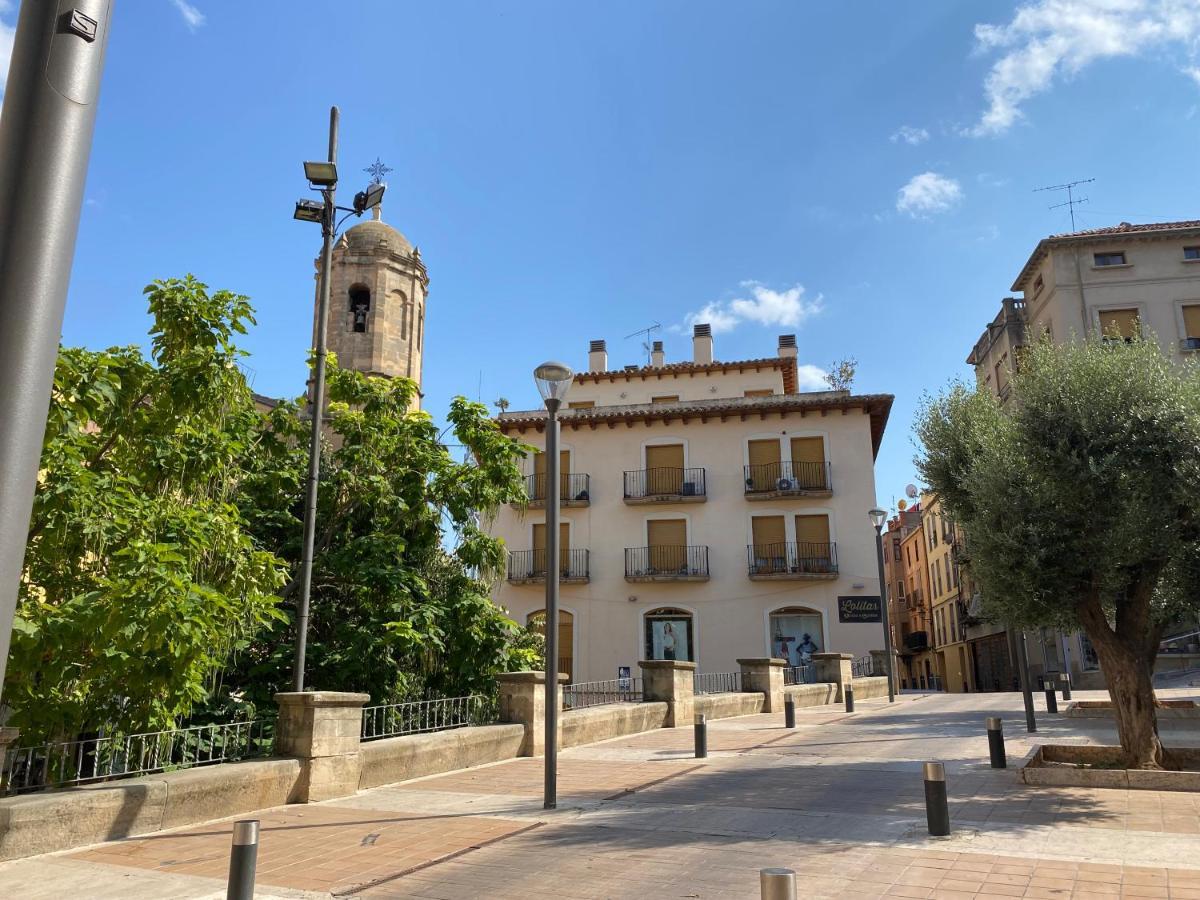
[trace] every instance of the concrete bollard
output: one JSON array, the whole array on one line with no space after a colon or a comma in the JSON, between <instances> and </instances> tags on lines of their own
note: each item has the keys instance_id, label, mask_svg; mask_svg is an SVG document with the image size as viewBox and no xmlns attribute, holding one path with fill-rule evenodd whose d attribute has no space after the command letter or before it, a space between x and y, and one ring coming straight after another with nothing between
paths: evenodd
<instances>
[{"instance_id":1,"label":"concrete bollard","mask_svg":"<svg viewBox=\"0 0 1200 900\"><path fill-rule=\"evenodd\" d=\"M1069 702L1072 698L1071 689L1071 681L1069 673L1063 673L1061 680L1062 699Z\"/></svg>"},{"instance_id":2,"label":"concrete bollard","mask_svg":"<svg viewBox=\"0 0 1200 900\"><path fill-rule=\"evenodd\" d=\"M242 820L234 822L227 891L227 900L253 900L259 837L259 820Z\"/></svg>"},{"instance_id":3,"label":"concrete bollard","mask_svg":"<svg viewBox=\"0 0 1200 900\"><path fill-rule=\"evenodd\" d=\"M988 739L991 767L998 769L1006 768L1006 753L1004 740L1002 719L998 717L990 717L985 720Z\"/></svg>"},{"instance_id":4,"label":"concrete bollard","mask_svg":"<svg viewBox=\"0 0 1200 900\"><path fill-rule=\"evenodd\" d=\"M1056 691L1052 682L1047 682L1045 690L1045 694L1047 713L1054 714L1058 713Z\"/></svg>"},{"instance_id":5,"label":"concrete bollard","mask_svg":"<svg viewBox=\"0 0 1200 900\"><path fill-rule=\"evenodd\" d=\"M694 722L694 738L695 758L707 758L708 754L707 745L707 727L705 714L696 714Z\"/></svg>"},{"instance_id":6,"label":"concrete bollard","mask_svg":"<svg viewBox=\"0 0 1200 900\"><path fill-rule=\"evenodd\" d=\"M794 698L790 695L785 698L785 727L793 730L796 726L796 715Z\"/></svg>"},{"instance_id":7,"label":"concrete bollard","mask_svg":"<svg viewBox=\"0 0 1200 900\"><path fill-rule=\"evenodd\" d=\"M794 870L783 868L765 868L760 870L760 900L796 900L796 879Z\"/></svg>"},{"instance_id":8,"label":"concrete bollard","mask_svg":"<svg viewBox=\"0 0 1200 900\"><path fill-rule=\"evenodd\" d=\"M848 713L854 712L854 696L853 685L849 683L844 685L845 709Z\"/></svg>"},{"instance_id":9,"label":"concrete bollard","mask_svg":"<svg viewBox=\"0 0 1200 900\"><path fill-rule=\"evenodd\" d=\"M939 762L931 761L924 764L923 771L928 833L932 836L945 836L950 834L950 825L944 765Z\"/></svg>"}]
</instances>

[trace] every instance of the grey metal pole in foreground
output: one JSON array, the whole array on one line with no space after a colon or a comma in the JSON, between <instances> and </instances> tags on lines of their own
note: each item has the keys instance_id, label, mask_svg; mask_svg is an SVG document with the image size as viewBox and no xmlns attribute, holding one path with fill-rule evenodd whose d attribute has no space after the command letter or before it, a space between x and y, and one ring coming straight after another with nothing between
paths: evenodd
<instances>
[{"instance_id":1,"label":"grey metal pole in foreground","mask_svg":"<svg viewBox=\"0 0 1200 900\"><path fill-rule=\"evenodd\" d=\"M112 0L28 0L21 5L0 119L0 418L0 598L0 685L4 676L28 532L94 128L97 103L111 18Z\"/></svg>"},{"instance_id":2,"label":"grey metal pole in foreground","mask_svg":"<svg viewBox=\"0 0 1200 900\"><path fill-rule=\"evenodd\" d=\"M928 832L931 836L945 836L950 834L950 824L946 783L944 766L941 762L932 761L924 763L923 770Z\"/></svg>"},{"instance_id":3,"label":"grey metal pole in foreground","mask_svg":"<svg viewBox=\"0 0 1200 900\"><path fill-rule=\"evenodd\" d=\"M888 589L885 572L882 537L882 524L875 526L877 541L877 560L885 644L885 651L887 660L886 669L888 680L888 696L890 704L895 701L894 653L890 628L890 615L888 605Z\"/></svg>"},{"instance_id":4,"label":"grey metal pole in foreground","mask_svg":"<svg viewBox=\"0 0 1200 900\"><path fill-rule=\"evenodd\" d=\"M227 900L253 900L260 826L259 820L241 820L234 823L227 888Z\"/></svg>"},{"instance_id":5,"label":"grey metal pole in foreground","mask_svg":"<svg viewBox=\"0 0 1200 900\"><path fill-rule=\"evenodd\" d=\"M1028 732L1033 733L1037 731L1035 710L1028 670L1028 662L1024 632L1017 633L1010 630L1010 641L1016 651L1015 655L1018 671L1019 684L1022 691Z\"/></svg>"},{"instance_id":6,"label":"grey metal pole in foreground","mask_svg":"<svg viewBox=\"0 0 1200 900\"><path fill-rule=\"evenodd\" d=\"M545 402L548 412L546 428L546 552L545 698L544 809L556 809L556 779L558 700L557 694L558 672L558 602L560 565L558 528L560 487L559 424L557 417L560 401L555 398L547 398Z\"/></svg>"},{"instance_id":7,"label":"grey metal pole in foreground","mask_svg":"<svg viewBox=\"0 0 1200 900\"><path fill-rule=\"evenodd\" d=\"M301 588L297 620L297 641L293 677L293 691L304 691L306 651L309 617L320 469L320 446L324 404L327 345L327 324L330 299L331 261L336 212L334 183L322 191L324 206L322 220L323 238L313 384L310 409L311 421L310 456L306 487L301 568ZM328 162L337 163L339 111L335 105L330 112Z\"/></svg>"}]
</instances>

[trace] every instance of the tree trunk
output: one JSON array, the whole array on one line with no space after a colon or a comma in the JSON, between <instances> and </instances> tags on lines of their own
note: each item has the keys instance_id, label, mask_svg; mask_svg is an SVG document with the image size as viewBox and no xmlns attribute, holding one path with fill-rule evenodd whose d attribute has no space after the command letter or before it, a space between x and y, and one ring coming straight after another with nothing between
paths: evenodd
<instances>
[{"instance_id":1,"label":"tree trunk","mask_svg":"<svg viewBox=\"0 0 1200 900\"><path fill-rule=\"evenodd\" d=\"M1081 623L1096 650L1107 685L1126 767L1136 769L1160 769L1163 762L1163 748L1158 735L1152 673L1157 650L1157 628L1152 634L1138 633L1118 634L1110 627L1098 600L1092 599L1079 607Z\"/></svg>"}]
</instances>

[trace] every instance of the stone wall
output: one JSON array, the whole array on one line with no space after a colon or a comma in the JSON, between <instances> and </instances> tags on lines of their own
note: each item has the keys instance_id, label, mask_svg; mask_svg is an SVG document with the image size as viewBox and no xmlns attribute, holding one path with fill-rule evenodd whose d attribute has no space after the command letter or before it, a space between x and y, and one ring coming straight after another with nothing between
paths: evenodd
<instances>
[{"instance_id":1,"label":"stone wall","mask_svg":"<svg viewBox=\"0 0 1200 900\"><path fill-rule=\"evenodd\" d=\"M560 718L560 748L567 748L662 728L666 721L668 706L666 702L646 702L642 703L620 703L565 711Z\"/></svg>"},{"instance_id":2,"label":"stone wall","mask_svg":"<svg viewBox=\"0 0 1200 900\"><path fill-rule=\"evenodd\" d=\"M696 695L693 702L694 713L706 715L708 719L715 719L757 714L763 711L764 693L725 693L720 694Z\"/></svg>"},{"instance_id":3,"label":"stone wall","mask_svg":"<svg viewBox=\"0 0 1200 900\"><path fill-rule=\"evenodd\" d=\"M230 763L98 784L0 799L0 861L83 846L246 813L295 801L303 767L296 759L271 759Z\"/></svg>"},{"instance_id":4,"label":"stone wall","mask_svg":"<svg viewBox=\"0 0 1200 900\"><path fill-rule=\"evenodd\" d=\"M856 701L888 696L887 676L872 676L860 678L854 678L852 682L854 695Z\"/></svg>"},{"instance_id":5,"label":"stone wall","mask_svg":"<svg viewBox=\"0 0 1200 900\"><path fill-rule=\"evenodd\" d=\"M838 684L831 683L824 683L789 685L784 688L784 693L792 698L795 707L805 707L826 705L834 703L836 699Z\"/></svg>"},{"instance_id":6,"label":"stone wall","mask_svg":"<svg viewBox=\"0 0 1200 900\"><path fill-rule=\"evenodd\" d=\"M361 773L357 789L362 790L412 779L516 758L520 753L525 730L521 724L499 724L388 738L361 744Z\"/></svg>"}]
</instances>

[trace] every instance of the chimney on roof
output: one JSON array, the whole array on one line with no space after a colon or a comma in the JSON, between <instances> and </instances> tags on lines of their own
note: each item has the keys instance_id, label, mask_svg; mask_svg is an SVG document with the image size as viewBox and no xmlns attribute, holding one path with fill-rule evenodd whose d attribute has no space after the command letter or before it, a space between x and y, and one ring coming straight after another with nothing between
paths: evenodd
<instances>
[{"instance_id":1,"label":"chimney on roof","mask_svg":"<svg viewBox=\"0 0 1200 900\"><path fill-rule=\"evenodd\" d=\"M795 334L779 335L777 354L779 358L797 358L798 352Z\"/></svg>"},{"instance_id":2,"label":"chimney on roof","mask_svg":"<svg viewBox=\"0 0 1200 900\"><path fill-rule=\"evenodd\" d=\"M665 355L663 347L663 341L654 341L652 345L651 360L651 366L659 368L665 366Z\"/></svg>"},{"instance_id":3,"label":"chimney on roof","mask_svg":"<svg viewBox=\"0 0 1200 900\"><path fill-rule=\"evenodd\" d=\"M606 344L605 340L592 340L590 344L588 358L588 372L602 372L607 370L607 359Z\"/></svg>"},{"instance_id":4,"label":"chimney on roof","mask_svg":"<svg viewBox=\"0 0 1200 900\"><path fill-rule=\"evenodd\" d=\"M713 338L710 324L695 324L693 331L693 357L694 363L700 365L712 363L714 359L713 352Z\"/></svg>"}]
</instances>

